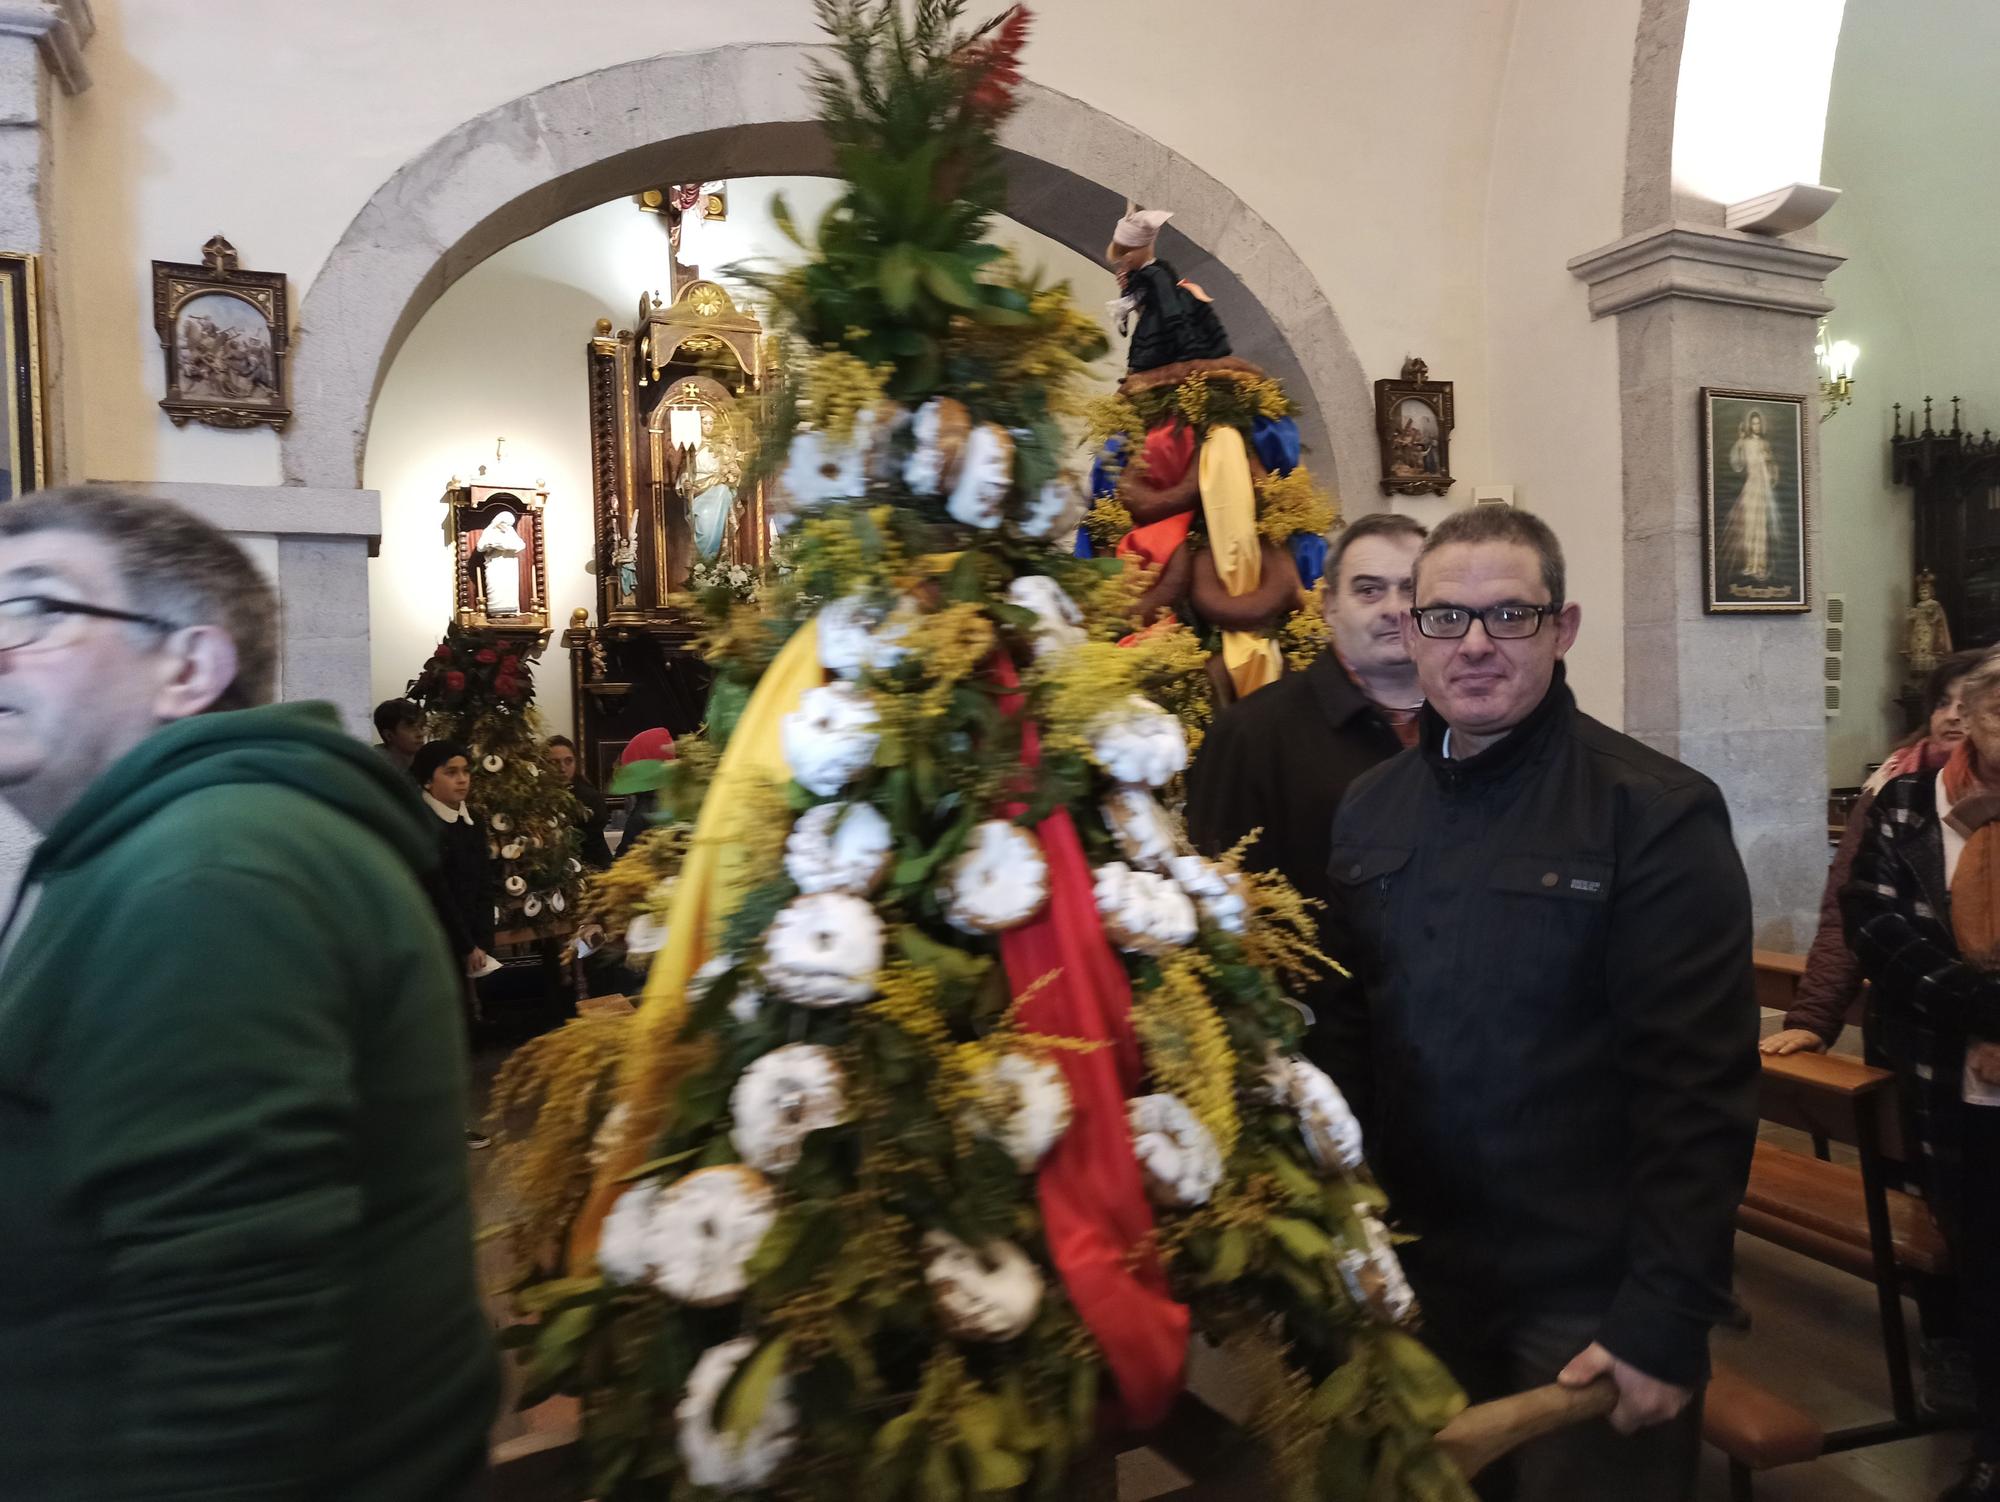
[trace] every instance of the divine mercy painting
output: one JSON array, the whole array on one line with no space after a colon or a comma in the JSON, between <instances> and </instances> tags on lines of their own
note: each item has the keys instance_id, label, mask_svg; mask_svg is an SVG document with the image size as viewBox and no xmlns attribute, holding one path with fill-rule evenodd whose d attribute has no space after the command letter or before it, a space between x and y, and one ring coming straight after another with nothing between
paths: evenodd
<instances>
[{"instance_id":1,"label":"divine mercy painting","mask_svg":"<svg viewBox=\"0 0 2000 1502\"><path fill-rule=\"evenodd\" d=\"M1807 481L1802 396L1705 388L1702 392L1704 435L1704 607L1709 613L1800 612L1810 610L1805 497Z\"/></svg>"}]
</instances>

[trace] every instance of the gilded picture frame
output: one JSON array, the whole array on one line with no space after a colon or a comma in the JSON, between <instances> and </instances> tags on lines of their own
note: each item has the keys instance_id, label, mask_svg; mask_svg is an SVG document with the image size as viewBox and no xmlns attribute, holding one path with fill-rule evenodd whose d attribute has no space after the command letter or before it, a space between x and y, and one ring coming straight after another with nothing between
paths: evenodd
<instances>
[{"instance_id":1,"label":"gilded picture frame","mask_svg":"<svg viewBox=\"0 0 2000 1502\"><path fill-rule=\"evenodd\" d=\"M1420 358L1406 360L1400 379L1374 382L1377 433L1380 449L1382 494L1389 495L1447 494L1455 482L1450 472L1449 437L1455 422L1453 384L1429 379L1427 366Z\"/></svg>"},{"instance_id":2,"label":"gilded picture frame","mask_svg":"<svg viewBox=\"0 0 2000 1502\"><path fill-rule=\"evenodd\" d=\"M1710 614L1806 613L1812 610L1807 503L1809 480L1805 395L1702 387L1700 401L1703 444L1703 609Z\"/></svg>"},{"instance_id":3,"label":"gilded picture frame","mask_svg":"<svg viewBox=\"0 0 2000 1502\"><path fill-rule=\"evenodd\" d=\"M40 309L40 268L36 255L0 251L0 353L9 381L6 409L6 447L0 457L6 467L0 475L0 503L43 487L48 481L48 459L42 384Z\"/></svg>"},{"instance_id":4,"label":"gilded picture frame","mask_svg":"<svg viewBox=\"0 0 2000 1502\"><path fill-rule=\"evenodd\" d=\"M288 349L287 279L284 274L241 270L235 248L219 234L204 244L201 264L153 261L154 322L165 356L166 395L159 404L178 427L192 421L211 427L237 429L266 426L282 430L292 413L287 401L286 364Z\"/></svg>"}]
</instances>

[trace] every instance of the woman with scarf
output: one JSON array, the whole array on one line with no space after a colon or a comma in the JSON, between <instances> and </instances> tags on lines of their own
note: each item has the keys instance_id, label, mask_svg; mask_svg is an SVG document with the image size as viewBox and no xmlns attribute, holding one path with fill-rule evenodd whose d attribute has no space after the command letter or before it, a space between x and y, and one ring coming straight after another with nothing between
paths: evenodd
<instances>
[{"instance_id":1,"label":"woman with scarf","mask_svg":"<svg viewBox=\"0 0 2000 1502\"><path fill-rule=\"evenodd\" d=\"M1940 661L1925 681L1922 699L1924 726L1895 749L1868 778L1849 815L1844 835L1835 853L1823 891L1819 923L1792 1006L1783 1017L1783 1029L1765 1038L1760 1046L1766 1055L1825 1050L1838 1038L1863 985L1862 965L1848 946L1839 895L1847 883L1876 795L1893 779L1921 769L1935 775L1965 736L1961 693L1964 679L1988 654L1981 649L1956 653Z\"/></svg>"},{"instance_id":2,"label":"woman with scarf","mask_svg":"<svg viewBox=\"0 0 2000 1502\"><path fill-rule=\"evenodd\" d=\"M1878 995L1882 1051L1902 1086L1919 1150L1913 1154L1931 1207L1946 1235L1958 1276L1965 1338L1971 1353L1977 1415L1975 1453L1966 1474L1938 1502L2000 1502L2000 654L1988 654L1961 682L1966 735L1937 772L1915 770L1890 782L1875 799L1842 901L1850 941Z\"/></svg>"}]
</instances>

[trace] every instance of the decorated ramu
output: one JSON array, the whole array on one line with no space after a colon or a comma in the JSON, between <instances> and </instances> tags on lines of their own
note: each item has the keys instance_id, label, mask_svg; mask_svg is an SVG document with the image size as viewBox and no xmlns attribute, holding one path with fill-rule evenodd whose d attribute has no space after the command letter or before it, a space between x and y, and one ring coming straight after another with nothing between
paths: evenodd
<instances>
[{"instance_id":1,"label":"decorated ramu","mask_svg":"<svg viewBox=\"0 0 2000 1502\"><path fill-rule=\"evenodd\" d=\"M1094 405L1091 421L1102 448L1091 477L1099 505L1089 531L1149 572L1134 615L1142 628L1173 619L1191 625L1211 648L1212 701L1223 705L1271 683L1285 668L1282 635L1301 605L1301 584L1316 579L1334 512L1303 466L1292 404L1279 384L1232 354L1226 331L1206 293L1156 256L1155 246L1171 212L1147 208L1127 214L1116 226L1105 260L1119 276L1122 296L1110 305L1122 328L1129 328L1128 372L1115 399Z\"/></svg>"},{"instance_id":2,"label":"decorated ramu","mask_svg":"<svg viewBox=\"0 0 2000 1502\"><path fill-rule=\"evenodd\" d=\"M1183 724L1149 697L1207 655L1195 630L1176 620L1129 640L1146 573L1123 559L1070 556L1084 493L1065 463L1102 333L1059 286L1042 286L980 238L1002 195L995 131L1012 105L1026 13L963 34L959 0L828 4L821 11L838 57L816 83L846 189L795 267L761 279L791 342L761 462L788 497L787 566L756 605L717 596L708 748L673 764L659 801L695 826L652 843L667 931L635 1017L579 1022L516 1057L499 1103L540 1105L534 1135L511 1148L531 1399L560 1390L582 1398L593 1495L604 1499L1073 1497L1075 1465L1107 1432L1159 1425L1175 1402L1197 1331L1229 1346L1288 1496L1465 1498L1470 1492L1431 1440L1463 1398L1406 1327L1415 1315L1352 1118L1332 1081L1298 1055L1303 1019L1284 988L1317 962L1302 901L1280 880L1193 854L1161 795L1188 759ZM1251 557L1271 568L1243 434L1284 416L1284 393L1254 372L1209 370L1173 400L1219 404L1194 421L1211 572L1231 600ZM1141 331L1186 289L1141 271L1126 278Z\"/></svg>"}]
</instances>

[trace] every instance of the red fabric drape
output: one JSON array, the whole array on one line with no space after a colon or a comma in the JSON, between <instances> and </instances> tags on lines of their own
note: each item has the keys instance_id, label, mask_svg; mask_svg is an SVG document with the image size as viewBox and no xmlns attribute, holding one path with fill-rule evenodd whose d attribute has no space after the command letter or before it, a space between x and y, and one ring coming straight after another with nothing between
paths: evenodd
<instances>
[{"instance_id":1,"label":"red fabric drape","mask_svg":"<svg viewBox=\"0 0 2000 1502\"><path fill-rule=\"evenodd\" d=\"M1010 983L1017 995L1049 977L1021 1009L1021 1025L1031 1031L1106 1043L1094 1051L1057 1053L1074 1101L1071 1127L1039 1169L1037 1187L1048 1245L1072 1302L1097 1341L1118 1389L1122 1422L1140 1430L1161 1424L1183 1383L1189 1324L1188 1309L1172 1299L1154 1240L1155 1225L1131 1143L1125 1103L1140 1087L1144 1068L1131 1020L1131 993L1125 968L1102 931L1096 910L1091 872L1070 813L1059 808L1037 830L1049 870L1049 901L1040 918L1000 935L1001 957ZM1033 766L1039 757L1035 727L1023 726L1023 764ZM1017 680L1004 658L996 671L1008 687Z\"/></svg>"},{"instance_id":2,"label":"red fabric drape","mask_svg":"<svg viewBox=\"0 0 2000 1502\"><path fill-rule=\"evenodd\" d=\"M1167 517L1159 521L1135 527L1119 540L1114 551L1118 557L1136 557L1152 568L1161 568L1185 542L1193 520L1192 511Z\"/></svg>"}]
</instances>

